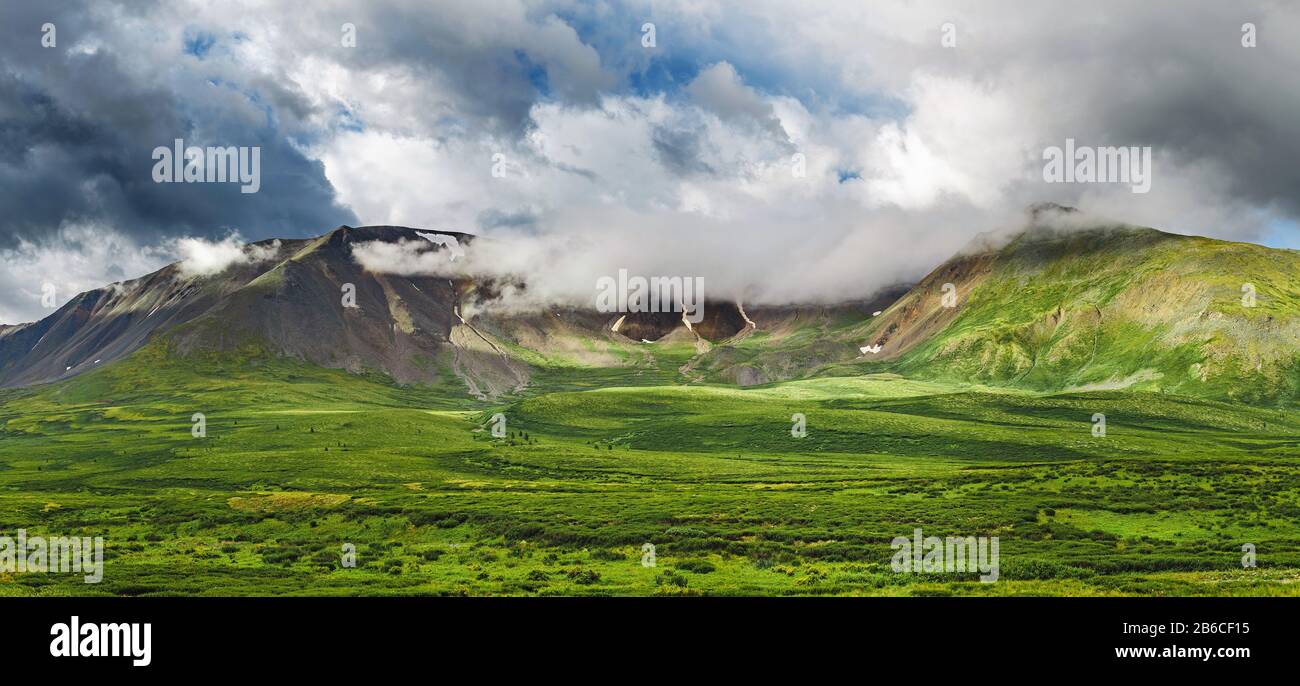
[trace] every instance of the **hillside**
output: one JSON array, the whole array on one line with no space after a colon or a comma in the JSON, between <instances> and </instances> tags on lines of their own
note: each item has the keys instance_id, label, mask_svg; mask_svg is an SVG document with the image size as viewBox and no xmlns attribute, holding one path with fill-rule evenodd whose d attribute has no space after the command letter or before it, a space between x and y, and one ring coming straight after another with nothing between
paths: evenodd
<instances>
[{"instance_id":1,"label":"hillside","mask_svg":"<svg viewBox=\"0 0 1300 686\"><path fill-rule=\"evenodd\" d=\"M1064 231L1036 226L1002 245L960 254L937 268L861 332L864 345L881 346L871 361L903 374L1049 390L1130 388L1245 400L1296 399L1300 389L1300 252L1127 227ZM955 287L955 307L943 307L944 284ZM1253 286L1253 307L1242 299Z\"/></svg>"},{"instance_id":2,"label":"hillside","mask_svg":"<svg viewBox=\"0 0 1300 686\"><path fill-rule=\"evenodd\" d=\"M24 386L70 378L121 358L142 347L156 333L197 317L259 275L268 266L295 253L307 241L264 241L253 245L266 250L267 260L233 265L219 274L204 276L185 274L179 264L172 264L152 274L79 294L56 311L38 322L0 327L0 387Z\"/></svg>"}]
</instances>

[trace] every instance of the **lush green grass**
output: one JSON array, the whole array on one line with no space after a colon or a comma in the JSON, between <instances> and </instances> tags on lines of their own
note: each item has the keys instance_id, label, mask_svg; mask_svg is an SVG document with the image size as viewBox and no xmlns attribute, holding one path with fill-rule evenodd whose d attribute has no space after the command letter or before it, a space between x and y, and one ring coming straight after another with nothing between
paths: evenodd
<instances>
[{"instance_id":1,"label":"lush green grass","mask_svg":"<svg viewBox=\"0 0 1300 686\"><path fill-rule=\"evenodd\" d=\"M153 349L58 386L0 393L0 531L105 536L108 552L103 584L86 585L70 574L0 574L0 594L1115 594L1295 594L1300 574L1300 418L1295 412L1129 391L1046 396L906 379L890 375L812 379L754 388L667 385L679 361L670 352L647 368L604 371L543 369L526 395L496 406L473 402L451 381L441 389L400 388L369 378L256 356L177 361ZM1002 580L980 585L971 574L910 575L890 570L891 540L918 527L935 536L999 536ZM495 412L506 414L510 436L496 440L484 429ZM1257 545L1259 568L1241 568L1242 544ZM206 414L207 438L191 436L191 414ZM343 544L356 545L358 567L340 567ZM807 437L791 437L792 414L807 416ZM1090 418L1106 413L1108 435L1094 438ZM645 542L656 546L656 567L640 564Z\"/></svg>"}]
</instances>

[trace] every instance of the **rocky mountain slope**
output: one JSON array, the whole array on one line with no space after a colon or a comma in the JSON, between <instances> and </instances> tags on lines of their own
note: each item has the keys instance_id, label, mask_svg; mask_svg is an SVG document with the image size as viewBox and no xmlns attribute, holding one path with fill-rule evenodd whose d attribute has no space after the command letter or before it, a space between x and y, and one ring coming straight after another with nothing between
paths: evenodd
<instances>
[{"instance_id":1,"label":"rocky mountain slope","mask_svg":"<svg viewBox=\"0 0 1300 686\"><path fill-rule=\"evenodd\" d=\"M249 257L213 274L190 274L178 263L147 276L83 293L42 321L0 329L0 386L20 386L59 381L111 363L152 342L178 357L196 354L264 354L290 356L328 367L360 372L381 372L405 384L433 383L449 373L460 379L470 393L483 399L524 389L537 366L619 367L644 363L646 340L704 350L753 328L735 303L706 303L703 322L687 327L680 314L606 315L592 309L556 308L524 314L496 314L475 306L493 298L496 285L466 278L418 277L368 272L353 257L352 246L367 241L413 241L435 251L450 250L449 246L425 244L429 232L399 226L341 227L315 239L261 242L248 248ZM436 232L467 246L474 237L454 232Z\"/></svg>"}]
</instances>

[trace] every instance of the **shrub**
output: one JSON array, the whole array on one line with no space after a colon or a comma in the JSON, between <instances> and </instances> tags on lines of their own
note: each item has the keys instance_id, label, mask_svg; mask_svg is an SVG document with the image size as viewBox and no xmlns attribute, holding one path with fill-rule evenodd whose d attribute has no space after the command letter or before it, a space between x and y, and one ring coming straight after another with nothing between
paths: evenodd
<instances>
[{"instance_id":1,"label":"shrub","mask_svg":"<svg viewBox=\"0 0 1300 686\"><path fill-rule=\"evenodd\" d=\"M676 564L677 568L697 574L705 574L710 573L716 570L715 565L708 561L704 560L697 560L693 559L682 561Z\"/></svg>"},{"instance_id":2,"label":"shrub","mask_svg":"<svg viewBox=\"0 0 1300 686\"><path fill-rule=\"evenodd\" d=\"M667 571L660 574L656 579L656 586L670 586L680 588L686 588L688 584L687 579L683 576L674 572Z\"/></svg>"},{"instance_id":3,"label":"shrub","mask_svg":"<svg viewBox=\"0 0 1300 686\"><path fill-rule=\"evenodd\" d=\"M567 576L575 583L581 585L590 585L599 581L600 577L599 573L588 569L577 568L568 571Z\"/></svg>"}]
</instances>

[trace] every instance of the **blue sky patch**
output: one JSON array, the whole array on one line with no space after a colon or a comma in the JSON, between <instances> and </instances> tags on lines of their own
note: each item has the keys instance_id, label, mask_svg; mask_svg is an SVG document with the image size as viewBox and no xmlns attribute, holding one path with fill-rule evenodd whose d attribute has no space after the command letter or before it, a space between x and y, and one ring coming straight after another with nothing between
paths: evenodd
<instances>
[{"instance_id":1,"label":"blue sky patch","mask_svg":"<svg viewBox=\"0 0 1300 686\"><path fill-rule=\"evenodd\" d=\"M185 54L191 55L199 59L204 59L216 43L217 39L215 35L210 32L187 30L183 38L183 42L182 49Z\"/></svg>"}]
</instances>

